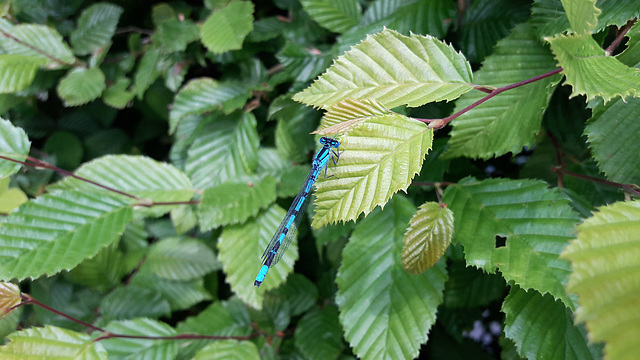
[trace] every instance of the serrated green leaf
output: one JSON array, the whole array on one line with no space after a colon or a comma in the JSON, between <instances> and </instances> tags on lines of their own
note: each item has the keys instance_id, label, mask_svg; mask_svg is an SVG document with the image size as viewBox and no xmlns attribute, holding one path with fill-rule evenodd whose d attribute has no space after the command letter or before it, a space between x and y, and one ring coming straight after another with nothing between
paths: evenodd
<instances>
[{"instance_id":1,"label":"serrated green leaf","mask_svg":"<svg viewBox=\"0 0 640 360\"><path fill-rule=\"evenodd\" d=\"M576 34L590 33L590 31L596 27L598 22L598 15L602 12L596 6L596 0L561 0L563 6L571 27Z\"/></svg>"},{"instance_id":2,"label":"serrated green leaf","mask_svg":"<svg viewBox=\"0 0 640 360\"><path fill-rule=\"evenodd\" d=\"M326 306L321 309L317 307L304 315L298 324L294 337L296 345L301 351L306 358L312 360L337 359L341 353L345 346L342 340L342 328L339 322L338 315L338 309L334 306Z\"/></svg>"},{"instance_id":3,"label":"serrated green leaf","mask_svg":"<svg viewBox=\"0 0 640 360\"><path fill-rule=\"evenodd\" d=\"M56 359L65 360L107 360L107 353L101 343L93 342L89 335L49 325L43 327L33 327L10 334L8 337L11 341L5 345L0 346L0 356L4 359L11 360L34 359L46 359L55 353Z\"/></svg>"},{"instance_id":4,"label":"serrated green leaf","mask_svg":"<svg viewBox=\"0 0 640 360\"><path fill-rule=\"evenodd\" d=\"M430 36L413 35L409 38L389 29L375 35L371 36L335 60L333 65L308 88L294 96L294 100L320 107L325 107L348 98L364 98L377 100L389 108L404 104L415 107L431 102L456 99L462 94L472 89L470 66L461 54L456 52L452 47Z\"/></svg>"},{"instance_id":5,"label":"serrated green leaf","mask_svg":"<svg viewBox=\"0 0 640 360\"><path fill-rule=\"evenodd\" d=\"M515 342L519 354L529 359L541 359L545 358L562 359L601 359L602 355L594 347L589 345L584 328L574 326L572 312L559 301L555 300L549 295L542 295L535 291L526 291L514 285L511 289L502 306L502 312L506 314L504 332L507 337Z\"/></svg>"},{"instance_id":6,"label":"serrated green leaf","mask_svg":"<svg viewBox=\"0 0 640 360\"><path fill-rule=\"evenodd\" d=\"M0 54L0 94L13 93L23 90L29 86L33 81L39 67L46 62L40 57L29 55L10 55Z\"/></svg>"},{"instance_id":7,"label":"serrated green leaf","mask_svg":"<svg viewBox=\"0 0 640 360\"><path fill-rule=\"evenodd\" d=\"M207 18L202 26L200 34L203 43L209 50L215 54L220 54L230 50L240 49L246 36L250 33L253 28L253 17L254 5L248 1L232 1L225 7L215 12Z\"/></svg>"},{"instance_id":8,"label":"serrated green leaf","mask_svg":"<svg viewBox=\"0 0 640 360\"><path fill-rule=\"evenodd\" d=\"M638 289L637 280L639 276L640 261L637 255L640 250L640 201L616 202L608 206L600 207L598 212L577 227L577 240L573 241L562 253L562 257L571 261L573 272L570 276L567 288L569 292L579 294L580 306L576 311L576 321L586 323L590 340L596 342L605 342L605 357L612 359L632 359L638 350L637 334L640 334L640 314L637 310Z\"/></svg>"},{"instance_id":9,"label":"serrated green leaf","mask_svg":"<svg viewBox=\"0 0 640 360\"><path fill-rule=\"evenodd\" d=\"M589 101L597 96L602 97L606 102L618 96L622 98L630 95L636 97L640 96L640 69L631 68L623 64L615 58L607 55L589 33L582 35L561 35L551 38L545 38L550 44L552 50L566 77L565 83L573 87L572 96L585 95Z\"/></svg>"},{"instance_id":10,"label":"serrated green leaf","mask_svg":"<svg viewBox=\"0 0 640 360\"><path fill-rule=\"evenodd\" d=\"M399 190L406 190L415 174L419 172L426 153L430 150L433 139L433 131L424 124L397 114L372 118L362 123L340 139L341 144L340 151L344 150L337 165L330 164L328 174L335 176L319 180L316 186L316 213L312 225L317 228L333 222L354 220L362 213L368 214L378 205L382 206Z\"/></svg>"},{"instance_id":11,"label":"serrated green leaf","mask_svg":"<svg viewBox=\"0 0 640 360\"><path fill-rule=\"evenodd\" d=\"M193 195L193 188L187 176L182 172L169 164L158 162L150 158L142 156L118 155L108 155L83 164L74 174L138 197L140 203L165 202L181 202L190 200ZM48 187L49 190L79 190L87 192L104 192L104 190L90 183L70 177ZM144 214L159 216L176 206L166 205L168 206L154 206L149 209L144 209Z\"/></svg>"},{"instance_id":12,"label":"serrated green leaf","mask_svg":"<svg viewBox=\"0 0 640 360\"><path fill-rule=\"evenodd\" d=\"M626 49L620 54L616 55L616 57L619 61L628 66L634 66L640 62L640 22L636 22L629 30L627 33L628 40L626 44ZM640 8L638 11L640 12Z\"/></svg>"},{"instance_id":13,"label":"serrated green leaf","mask_svg":"<svg viewBox=\"0 0 640 360\"><path fill-rule=\"evenodd\" d=\"M302 275L294 273L287 278L286 283L266 293L265 298L274 302L286 303L285 307L287 308L291 316L296 316L304 313L318 301L318 290L313 282Z\"/></svg>"},{"instance_id":14,"label":"serrated green leaf","mask_svg":"<svg viewBox=\"0 0 640 360\"><path fill-rule=\"evenodd\" d=\"M31 144L23 129L14 126L10 121L0 118L0 155L6 157L20 161L24 161L30 150L30 146ZM21 164L5 160L0 158L0 177L6 177L14 174L18 172L22 166Z\"/></svg>"},{"instance_id":15,"label":"serrated green leaf","mask_svg":"<svg viewBox=\"0 0 640 360\"><path fill-rule=\"evenodd\" d=\"M403 268L399 249L402 243L402 234L415 209L405 197L396 196L383 211L378 210L357 224L356 229L343 251L343 260L336 279L338 290L336 301L340 310L340 321L344 328L345 337L358 357L369 359L416 358L422 343L426 342L429 328L434 324L437 307L441 303L446 275L443 262L419 275L408 274Z\"/></svg>"},{"instance_id":16,"label":"serrated green leaf","mask_svg":"<svg viewBox=\"0 0 640 360\"><path fill-rule=\"evenodd\" d=\"M117 288L103 298L100 307L100 312L103 317L108 320L123 319L131 319L141 317L157 318L170 314L170 306L166 299L165 300L159 292L136 286L131 285Z\"/></svg>"},{"instance_id":17,"label":"serrated green leaf","mask_svg":"<svg viewBox=\"0 0 640 360\"><path fill-rule=\"evenodd\" d=\"M575 302L566 293L564 287L570 272L570 267L567 261L559 258L559 254L573 236L573 228L578 220L567 199L559 191L547 189L547 185L544 181L493 179L479 181L472 178L465 178L456 185L448 186L442 199L455 214L455 225L454 241L463 244L467 263L492 273L499 269L507 281L512 281L526 289L533 288L544 294L548 293L561 300L571 308L575 308ZM499 237L507 238L503 247L497 241Z\"/></svg>"},{"instance_id":18,"label":"serrated green leaf","mask_svg":"<svg viewBox=\"0 0 640 360\"><path fill-rule=\"evenodd\" d=\"M518 24L527 20L529 14L530 2L521 0L486 0L482 1L474 1L470 3L469 7L465 10L459 26L459 39L455 44L470 62L478 62L482 61L494 51L494 47L499 40L507 36L512 29Z\"/></svg>"},{"instance_id":19,"label":"serrated green leaf","mask_svg":"<svg viewBox=\"0 0 640 360\"><path fill-rule=\"evenodd\" d=\"M87 55L107 45L111 40L116 29L117 24L123 9L119 6L107 3L96 3L84 9L79 18L77 28L71 33L70 40L76 54L81 55Z\"/></svg>"},{"instance_id":20,"label":"serrated green leaf","mask_svg":"<svg viewBox=\"0 0 640 360\"><path fill-rule=\"evenodd\" d=\"M205 231L224 225L241 223L254 216L262 209L267 207L276 200L276 180L269 176L256 183L252 182L244 183L225 183L206 189L199 207L200 230Z\"/></svg>"},{"instance_id":21,"label":"serrated green leaf","mask_svg":"<svg viewBox=\"0 0 640 360\"><path fill-rule=\"evenodd\" d=\"M260 357L258 350L254 344L248 341L226 340L222 340L211 343L197 353L193 360L228 360L226 359L235 360L233 359L242 360L258 360Z\"/></svg>"},{"instance_id":22,"label":"serrated green leaf","mask_svg":"<svg viewBox=\"0 0 640 360\"><path fill-rule=\"evenodd\" d=\"M181 333L222 336L246 336L250 334L252 330L250 317L243 304L237 299L226 303L215 302L202 311L197 316L189 317L185 321L178 324L177 330ZM182 359L191 359L197 351L213 340L189 340L184 343L180 350ZM242 306L241 310L236 311L234 304L238 304Z\"/></svg>"},{"instance_id":23,"label":"serrated green leaf","mask_svg":"<svg viewBox=\"0 0 640 360\"><path fill-rule=\"evenodd\" d=\"M276 57L284 67L284 71L295 81L300 83L304 83L314 78L330 65L333 55L331 51L321 51L316 48L309 48L289 42L276 54Z\"/></svg>"},{"instance_id":24,"label":"serrated green leaf","mask_svg":"<svg viewBox=\"0 0 640 360\"><path fill-rule=\"evenodd\" d=\"M147 289L153 292L158 293L169 303L172 312L186 310L192 307L196 304L205 300L209 300L213 297L205 288L203 278L191 281L174 281L161 278L148 271L137 272L131 281L131 285L141 288Z\"/></svg>"},{"instance_id":25,"label":"serrated green leaf","mask_svg":"<svg viewBox=\"0 0 640 360\"><path fill-rule=\"evenodd\" d=\"M273 205L245 223L240 225L234 225L225 227L219 239L218 245L219 253L219 259L223 264L223 269L226 275L226 281L230 284L231 288L244 302L257 309L261 309L265 290L272 289L285 282L287 275L292 272L294 263L298 256L298 249L296 241L292 242L290 246L276 266L271 268L265 281L259 289L254 286L254 280L261 265L260 258L284 217L286 212L277 205Z\"/></svg>"},{"instance_id":26,"label":"serrated green leaf","mask_svg":"<svg viewBox=\"0 0 640 360\"><path fill-rule=\"evenodd\" d=\"M11 310L11 308L17 305L22 302L21 296L21 292L18 285L12 283L6 282L0 282L0 318L6 316Z\"/></svg>"},{"instance_id":27,"label":"serrated green leaf","mask_svg":"<svg viewBox=\"0 0 640 360\"><path fill-rule=\"evenodd\" d=\"M143 55L138 65L134 78L134 85L137 98L141 100L144 94L155 80L159 77L160 73L158 67L161 57L159 48L151 47Z\"/></svg>"},{"instance_id":28,"label":"serrated green leaf","mask_svg":"<svg viewBox=\"0 0 640 360\"><path fill-rule=\"evenodd\" d=\"M0 36L0 49L6 54L34 56L41 58L48 68L57 68L70 65L75 62L75 58L69 47L65 44L61 35L54 29L47 26L31 24L25 25L13 25L8 21L4 19L0 19L0 31L8 35Z\"/></svg>"},{"instance_id":29,"label":"serrated green leaf","mask_svg":"<svg viewBox=\"0 0 640 360\"><path fill-rule=\"evenodd\" d=\"M188 157L185 169L193 184L194 188L205 189L229 181L237 181L244 175L253 173L257 166L257 152L259 145L258 134L256 128L256 119L252 113L237 112L220 119L212 120L199 130L188 152Z\"/></svg>"},{"instance_id":30,"label":"serrated green leaf","mask_svg":"<svg viewBox=\"0 0 640 360\"><path fill-rule=\"evenodd\" d=\"M454 220L453 213L448 208L441 208L437 202L425 202L418 210L411 219L409 226L404 235L402 253L402 260L404 269L410 273L415 274L420 274L437 263L444 254L450 243L454 231L453 226Z\"/></svg>"},{"instance_id":31,"label":"serrated green leaf","mask_svg":"<svg viewBox=\"0 0 640 360\"><path fill-rule=\"evenodd\" d=\"M128 222L132 220L132 210L129 201L100 194L77 191L50 193L24 204L17 210L11 213L0 227L0 247L2 254L0 258L0 278L8 280L13 278L22 279L29 277L35 278L45 275L51 275L66 269L71 269L86 258L94 256L102 248L110 244L120 236Z\"/></svg>"},{"instance_id":32,"label":"serrated green leaf","mask_svg":"<svg viewBox=\"0 0 640 360\"><path fill-rule=\"evenodd\" d=\"M637 116L640 111L640 99L636 98L625 99L616 99L607 105L594 109L594 115L589 121L584 132L588 139L593 157L598 163L600 169L606 174L608 179L622 183L640 184L640 165L637 160L640 156L640 143L637 138L640 133L640 123Z\"/></svg>"},{"instance_id":33,"label":"serrated green leaf","mask_svg":"<svg viewBox=\"0 0 640 360\"><path fill-rule=\"evenodd\" d=\"M117 109L124 109L131 101L134 97L136 95L134 91L127 91L131 82L128 78L120 78L113 84L104 90L102 97L103 101L108 105Z\"/></svg>"},{"instance_id":34,"label":"serrated green leaf","mask_svg":"<svg viewBox=\"0 0 640 360\"><path fill-rule=\"evenodd\" d=\"M361 6L357 0L301 0L302 7L309 15L312 19L322 26L331 31L339 33L344 32L359 24L361 17Z\"/></svg>"},{"instance_id":35,"label":"serrated green leaf","mask_svg":"<svg viewBox=\"0 0 640 360\"><path fill-rule=\"evenodd\" d=\"M235 110L242 107L251 95L251 90L245 86L234 82L219 82L210 78L200 78L191 80L177 93L169 115L170 119L170 132L174 132L180 121L187 115L200 115L215 110L222 110L225 114L229 114Z\"/></svg>"},{"instance_id":36,"label":"serrated green leaf","mask_svg":"<svg viewBox=\"0 0 640 360\"><path fill-rule=\"evenodd\" d=\"M515 154L521 152L523 146L532 146L539 131L542 117L555 88L560 79L560 75L556 75L501 93L452 121L453 128L448 150L442 155L446 157L464 156L485 159L511 152ZM480 84L498 87L509 85L554 70L555 62L547 48L540 44L533 33L532 27L527 23L517 26L508 37L499 42L493 54L486 59L481 69L475 75L475 81ZM460 111L487 95L478 91L463 95L456 105L454 112Z\"/></svg>"},{"instance_id":37,"label":"serrated green leaf","mask_svg":"<svg viewBox=\"0 0 640 360\"><path fill-rule=\"evenodd\" d=\"M141 269L147 268L152 273L164 279L185 281L197 279L212 271L219 269L220 267L212 250L200 240L193 238L174 237L164 239L152 245L144 263Z\"/></svg>"},{"instance_id":38,"label":"serrated green leaf","mask_svg":"<svg viewBox=\"0 0 640 360\"><path fill-rule=\"evenodd\" d=\"M200 29L195 23L188 19L181 21L177 19L168 19L158 24L157 29L153 36L152 36L154 44L156 44L163 53L181 52L186 50L188 44L199 39L200 33Z\"/></svg>"},{"instance_id":39,"label":"serrated green leaf","mask_svg":"<svg viewBox=\"0 0 640 360\"><path fill-rule=\"evenodd\" d=\"M126 338L114 338L102 342L109 354L109 358L118 359L174 359L178 351L178 345L177 341L167 340L136 339ZM141 318L130 320L110 322L105 329L111 333L136 336L163 337L175 336L178 333L170 326L161 322L149 319Z\"/></svg>"},{"instance_id":40,"label":"serrated green leaf","mask_svg":"<svg viewBox=\"0 0 640 360\"><path fill-rule=\"evenodd\" d=\"M377 117L381 117L394 114L393 112L385 108L382 104L375 100L363 99L347 99L332 105L328 106L318 129L314 134L324 135L328 135L344 133L357 126L362 122Z\"/></svg>"},{"instance_id":41,"label":"serrated green leaf","mask_svg":"<svg viewBox=\"0 0 640 360\"><path fill-rule=\"evenodd\" d=\"M307 162L309 158L309 154L312 154L315 150L315 145L318 144L311 133L316 127L317 120L319 113L308 107L302 109L293 116L289 118L282 118L278 120L275 135L275 142L277 150L281 157L294 163Z\"/></svg>"},{"instance_id":42,"label":"serrated green leaf","mask_svg":"<svg viewBox=\"0 0 640 360\"><path fill-rule=\"evenodd\" d=\"M64 101L64 105L68 107L83 105L99 98L106 87L105 80L105 76L99 68L83 69L79 68L70 72L64 77L60 81L57 87L58 96Z\"/></svg>"},{"instance_id":43,"label":"serrated green leaf","mask_svg":"<svg viewBox=\"0 0 640 360\"><path fill-rule=\"evenodd\" d=\"M66 274L66 278L75 283L91 287L99 291L105 292L119 284L123 276L134 268L127 266L124 255L118 248L118 243L114 242L111 246L104 248L95 256L82 262L75 268Z\"/></svg>"}]
</instances>

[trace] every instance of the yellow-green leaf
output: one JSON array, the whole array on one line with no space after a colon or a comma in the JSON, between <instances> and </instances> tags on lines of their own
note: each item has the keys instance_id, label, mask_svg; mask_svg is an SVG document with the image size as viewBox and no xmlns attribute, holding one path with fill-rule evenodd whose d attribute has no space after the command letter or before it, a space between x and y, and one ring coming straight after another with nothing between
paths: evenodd
<instances>
[{"instance_id":1,"label":"yellow-green leaf","mask_svg":"<svg viewBox=\"0 0 640 360\"><path fill-rule=\"evenodd\" d=\"M422 205L414 215L410 221L409 226L404 235L404 245L402 251L402 260L404 269L413 274L419 274L423 272L434 265L444 254L451 241L453 234L453 213L447 207L441 207L439 203L435 202L427 202Z\"/></svg>"}]
</instances>

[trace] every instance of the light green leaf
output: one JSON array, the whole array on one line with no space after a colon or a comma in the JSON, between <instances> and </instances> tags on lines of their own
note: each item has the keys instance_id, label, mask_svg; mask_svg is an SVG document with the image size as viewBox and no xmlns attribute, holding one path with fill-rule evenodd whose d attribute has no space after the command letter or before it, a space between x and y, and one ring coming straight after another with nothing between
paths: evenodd
<instances>
[{"instance_id":1,"label":"light green leaf","mask_svg":"<svg viewBox=\"0 0 640 360\"><path fill-rule=\"evenodd\" d=\"M0 318L5 316L12 308L22 302L21 296L21 292L18 285L8 282L0 282Z\"/></svg>"},{"instance_id":2,"label":"light green leaf","mask_svg":"<svg viewBox=\"0 0 640 360\"><path fill-rule=\"evenodd\" d=\"M364 98L377 100L389 108L404 104L415 107L431 102L456 99L462 94L472 89L470 66L462 55L446 44L430 36L413 35L409 38L394 31L386 29L380 33L370 36L334 61L336 62L308 88L294 96L294 100L320 107L325 107L348 98Z\"/></svg>"},{"instance_id":3,"label":"light green leaf","mask_svg":"<svg viewBox=\"0 0 640 360\"><path fill-rule=\"evenodd\" d=\"M297 242L293 241L277 265L270 269L265 281L259 289L254 286L254 280L261 266L261 256L286 213L280 206L274 205L243 224L239 225L233 225L225 227L218 241L219 259L223 264L223 269L226 275L226 280L233 292L237 294L244 302L257 309L261 309L265 290L275 288L285 282L287 275L293 271L293 265L298 256Z\"/></svg>"},{"instance_id":4,"label":"light green leaf","mask_svg":"<svg viewBox=\"0 0 640 360\"><path fill-rule=\"evenodd\" d=\"M425 202L418 210L411 219L409 226L404 235L402 254L403 267L410 273L415 274L419 274L430 268L436 264L444 254L450 243L454 230L453 226L454 220L453 213L447 208L441 208L437 202Z\"/></svg>"},{"instance_id":5,"label":"light green leaf","mask_svg":"<svg viewBox=\"0 0 640 360\"><path fill-rule=\"evenodd\" d=\"M19 161L24 161L30 150L30 146L31 144L25 132L21 128L13 126L13 125L10 121L0 118L0 155L6 157ZM0 159L0 177L6 177L14 174L18 172L23 165L2 159Z\"/></svg>"},{"instance_id":6,"label":"light green leaf","mask_svg":"<svg viewBox=\"0 0 640 360\"><path fill-rule=\"evenodd\" d=\"M54 29L44 25L13 25L8 21L4 19L0 19L0 32L7 34L0 37L0 48L5 54L36 56L42 59L47 68L55 68L64 67L73 64L76 60L68 46L64 42L62 36Z\"/></svg>"},{"instance_id":7,"label":"light green leaf","mask_svg":"<svg viewBox=\"0 0 640 360\"><path fill-rule=\"evenodd\" d=\"M230 50L241 49L245 38L253 28L253 17L254 5L248 1L231 1L228 5L212 14L207 18L202 26L200 34L203 43L209 50L215 54L219 54Z\"/></svg>"},{"instance_id":8,"label":"light green leaf","mask_svg":"<svg viewBox=\"0 0 640 360\"><path fill-rule=\"evenodd\" d=\"M298 347L306 359L314 360L337 359L342 352L345 346L342 340L342 328L339 322L338 315L338 309L334 306L326 306L321 309L316 308L306 313L299 322L294 337L296 346Z\"/></svg>"},{"instance_id":9,"label":"light green leaf","mask_svg":"<svg viewBox=\"0 0 640 360\"><path fill-rule=\"evenodd\" d=\"M589 101L599 95L606 101L619 96L623 98L630 95L636 97L640 96L640 69L628 67L615 58L607 55L589 33L584 35L561 35L551 38L545 38L551 45L552 50L561 67L566 78L565 83L572 86L573 91L571 96L585 95Z\"/></svg>"},{"instance_id":10,"label":"light green leaf","mask_svg":"<svg viewBox=\"0 0 640 360\"><path fill-rule=\"evenodd\" d=\"M129 201L105 195L104 193L87 193L79 191L50 193L23 204L20 208L10 214L0 228L0 278L7 280L14 278L21 280L28 277L35 278L45 275L52 275L66 269L71 269L83 260L94 256L102 248L110 244L121 235L125 227L132 219L132 210Z\"/></svg>"},{"instance_id":11,"label":"light green leaf","mask_svg":"<svg viewBox=\"0 0 640 360\"><path fill-rule=\"evenodd\" d=\"M359 24L361 17L361 6L357 0L301 0L302 7L309 15L312 19L322 26L331 31L339 33L344 32Z\"/></svg>"},{"instance_id":12,"label":"light green leaf","mask_svg":"<svg viewBox=\"0 0 640 360\"><path fill-rule=\"evenodd\" d=\"M561 0L563 6L571 27L576 34L581 35L585 33L590 34L590 31L596 27L598 23L598 16L602 12L596 6L596 0Z\"/></svg>"},{"instance_id":13,"label":"light green leaf","mask_svg":"<svg viewBox=\"0 0 640 360\"><path fill-rule=\"evenodd\" d=\"M107 360L108 356L101 343L93 342L89 335L49 325L43 327L33 327L13 333L7 336L10 341L6 345L0 346L0 357L7 360L38 359L47 359L54 353L57 360Z\"/></svg>"},{"instance_id":14,"label":"light green leaf","mask_svg":"<svg viewBox=\"0 0 640 360\"><path fill-rule=\"evenodd\" d=\"M103 101L108 105L117 109L124 109L129 103L135 95L135 91L127 91L132 80L123 77L118 79L115 83L107 88L106 89L103 94Z\"/></svg>"},{"instance_id":15,"label":"light green leaf","mask_svg":"<svg viewBox=\"0 0 640 360\"><path fill-rule=\"evenodd\" d=\"M593 156L598 163L599 167L610 180L622 183L640 184L640 164L637 160L640 156L640 143L637 138L640 133L640 122L637 117L640 112L640 98L632 98L624 100L618 99L612 100L609 104L593 109L593 116L589 121L585 129L584 133L588 138Z\"/></svg>"},{"instance_id":16,"label":"light green leaf","mask_svg":"<svg viewBox=\"0 0 640 360\"><path fill-rule=\"evenodd\" d=\"M573 236L573 228L578 221L578 217L573 211L567 198L556 189L552 190L547 188L547 183L542 181L524 180L490 179L481 181L470 178L462 179L457 185L448 186L442 199L455 214L455 225L454 241L463 244L467 264L475 266L491 273L500 270L507 281L512 281L526 289L535 289L544 294L548 293L562 300L570 309L575 307L574 300L567 296L564 287L570 272L570 267L567 261L559 258L559 254ZM499 242L499 238L506 238L504 246Z\"/></svg>"},{"instance_id":17,"label":"light green leaf","mask_svg":"<svg viewBox=\"0 0 640 360\"><path fill-rule=\"evenodd\" d=\"M58 96L64 101L64 105L68 107L83 105L99 98L106 87L105 80L105 76L99 68L84 69L78 68L70 72L64 77L60 81L57 87Z\"/></svg>"},{"instance_id":18,"label":"light green leaf","mask_svg":"<svg viewBox=\"0 0 640 360\"><path fill-rule=\"evenodd\" d=\"M506 316L504 329L506 337L514 341L519 354L529 359L551 359L566 360L573 359L578 360L601 359L602 357L588 342L584 328L574 326L572 312L559 301L555 300L549 295L542 295L536 291L526 291L517 286L513 286L505 300L502 306L502 311Z\"/></svg>"},{"instance_id":19,"label":"light green leaf","mask_svg":"<svg viewBox=\"0 0 640 360\"><path fill-rule=\"evenodd\" d=\"M327 107L326 112L317 131L313 134L328 135L344 133L357 126L362 122L377 117L383 117L389 115L394 115L395 113L385 108L382 104L375 100L363 99L347 99Z\"/></svg>"},{"instance_id":20,"label":"light green leaf","mask_svg":"<svg viewBox=\"0 0 640 360\"><path fill-rule=\"evenodd\" d=\"M188 115L200 115L215 110L222 110L225 114L229 114L233 111L242 107L252 94L250 89L238 83L230 82L218 82L210 78L198 78L190 81L179 91L175 98L170 111L170 132L174 132L181 119Z\"/></svg>"},{"instance_id":21,"label":"light green leaf","mask_svg":"<svg viewBox=\"0 0 640 360\"><path fill-rule=\"evenodd\" d=\"M200 240L193 238L172 237L164 239L152 245L144 263L141 269L147 269L161 278L172 280L180 280L184 281L197 279L208 273L216 270L220 268L213 251Z\"/></svg>"},{"instance_id":22,"label":"light green leaf","mask_svg":"<svg viewBox=\"0 0 640 360\"><path fill-rule=\"evenodd\" d=\"M571 261L573 272L570 276L567 288L569 292L579 294L580 306L575 313L577 322L585 322L592 342L605 342L605 358L614 359L633 359L640 349L636 338L640 332L640 313L637 306L637 300L640 295L638 280L640 276L640 259L637 255L640 251L640 201L617 202L608 206L600 207L598 212L577 227L577 240L573 241L562 253L562 257Z\"/></svg>"},{"instance_id":23,"label":"light green leaf","mask_svg":"<svg viewBox=\"0 0 640 360\"><path fill-rule=\"evenodd\" d=\"M337 165L330 164L327 174L335 176L319 180L316 186L316 213L312 225L317 228L333 222L354 220L362 213L368 214L378 205L382 206L399 190L406 191L413 177L419 172L426 153L431 149L433 138L433 131L424 124L397 114L372 118L362 123L340 139L341 145L340 150L344 150Z\"/></svg>"},{"instance_id":24,"label":"light green leaf","mask_svg":"<svg viewBox=\"0 0 640 360\"><path fill-rule=\"evenodd\" d=\"M145 288L132 285L117 288L103 298L99 308L101 314L106 320L125 319L132 319L138 317L143 317L158 318L170 314L170 306L166 299L164 299L160 293Z\"/></svg>"},{"instance_id":25,"label":"light green leaf","mask_svg":"<svg viewBox=\"0 0 640 360\"><path fill-rule=\"evenodd\" d=\"M206 231L224 225L241 223L254 216L262 209L264 209L276 200L276 180L272 177L268 176L256 183L252 182L236 183L225 183L206 189L199 207L200 231Z\"/></svg>"},{"instance_id":26,"label":"light green leaf","mask_svg":"<svg viewBox=\"0 0 640 360\"><path fill-rule=\"evenodd\" d=\"M70 40L75 53L79 55L87 55L109 44L114 33L119 19L123 9L119 6L107 3L96 3L84 9L79 18L77 28L71 33Z\"/></svg>"},{"instance_id":27,"label":"light green leaf","mask_svg":"<svg viewBox=\"0 0 640 360\"><path fill-rule=\"evenodd\" d=\"M23 90L29 86L33 81L39 67L46 62L40 57L29 55L12 55L0 54L0 94L13 93Z\"/></svg>"},{"instance_id":28,"label":"light green leaf","mask_svg":"<svg viewBox=\"0 0 640 360\"><path fill-rule=\"evenodd\" d=\"M242 112L235 113L220 119L212 120L199 130L197 135L188 151L188 157L185 169L195 188L200 189L205 189L231 180L236 181L244 175L253 173L257 166L257 153L259 142L256 126L256 120L253 114Z\"/></svg>"},{"instance_id":29,"label":"light green leaf","mask_svg":"<svg viewBox=\"0 0 640 360\"><path fill-rule=\"evenodd\" d=\"M158 46L160 50L164 53L182 52L186 50L188 44L199 39L200 29L194 22L188 19L181 21L176 18L172 18L161 22L157 25L157 29L152 37L154 44Z\"/></svg>"},{"instance_id":30,"label":"light green leaf","mask_svg":"<svg viewBox=\"0 0 640 360\"><path fill-rule=\"evenodd\" d=\"M142 156L118 155L108 155L83 164L74 174L135 196L139 198L138 203L169 202L181 202L190 200L193 195L193 189L189 179L184 173L167 163L158 162L150 158ZM69 177L47 188L51 190L80 190L88 192L105 192L101 188L82 180ZM168 206L154 206L144 211L146 214L159 216L176 206L166 205Z\"/></svg>"},{"instance_id":31,"label":"light green leaf","mask_svg":"<svg viewBox=\"0 0 640 360\"><path fill-rule=\"evenodd\" d=\"M463 156L486 159L510 152L515 154L522 151L523 146L532 146L540 129L543 113L560 78L559 74L501 93L452 121L453 128L445 157ZM489 56L475 76L475 81L480 84L496 87L505 86L554 70L555 62L547 48L537 40L530 24L521 24L516 27L508 37L498 42L493 55ZM477 91L462 96L456 103L455 112L460 111L486 96L484 92Z\"/></svg>"},{"instance_id":32,"label":"light green leaf","mask_svg":"<svg viewBox=\"0 0 640 360\"><path fill-rule=\"evenodd\" d=\"M260 356L256 347L253 343L248 341L226 340L220 340L222 341L217 341L210 344L197 353L193 360L236 360L259 360Z\"/></svg>"},{"instance_id":33,"label":"light green leaf","mask_svg":"<svg viewBox=\"0 0 640 360\"><path fill-rule=\"evenodd\" d=\"M127 338L114 338L102 342L109 354L109 358L118 359L174 359L178 351L178 342L170 340L133 339ZM178 333L170 326L161 322L149 319L142 318L138 318L133 320L117 321L110 322L104 330L117 334L138 336L161 337L175 336Z\"/></svg>"},{"instance_id":34,"label":"light green leaf","mask_svg":"<svg viewBox=\"0 0 640 360\"><path fill-rule=\"evenodd\" d=\"M336 300L340 310L340 321L344 328L345 337L358 357L371 359L416 358L422 343L426 342L429 329L435 322L437 306L442 302L442 295L446 278L445 268L442 262L420 275L409 274L403 269L400 253L402 242L402 234L415 209L406 198L397 195L383 211L377 211L369 217L359 222L350 240L344 248L342 264L339 269L336 281L338 288Z\"/></svg>"}]
</instances>

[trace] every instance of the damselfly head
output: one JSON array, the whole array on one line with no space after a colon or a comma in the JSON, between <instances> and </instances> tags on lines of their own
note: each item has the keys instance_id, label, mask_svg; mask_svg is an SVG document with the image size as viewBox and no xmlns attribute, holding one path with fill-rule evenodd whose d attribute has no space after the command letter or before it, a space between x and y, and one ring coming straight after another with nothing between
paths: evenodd
<instances>
[{"instance_id":1,"label":"damselfly head","mask_svg":"<svg viewBox=\"0 0 640 360\"><path fill-rule=\"evenodd\" d=\"M331 138L326 137L322 137L319 141L320 141L320 143L324 145L328 145L335 148L338 148L340 145L339 141L336 140Z\"/></svg>"}]
</instances>

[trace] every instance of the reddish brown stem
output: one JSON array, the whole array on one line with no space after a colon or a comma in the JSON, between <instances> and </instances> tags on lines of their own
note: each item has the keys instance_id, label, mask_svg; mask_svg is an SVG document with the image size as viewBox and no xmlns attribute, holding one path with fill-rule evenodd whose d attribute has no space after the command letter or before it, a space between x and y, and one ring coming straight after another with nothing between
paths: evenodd
<instances>
[{"instance_id":1,"label":"reddish brown stem","mask_svg":"<svg viewBox=\"0 0 640 360\"><path fill-rule=\"evenodd\" d=\"M72 321L97 331L104 332L106 331L101 328L88 323L57 310L36 300L29 295L24 293L20 295L24 301L20 304L20 306L28 304L32 304L37 305L43 308L56 314L64 317Z\"/></svg>"},{"instance_id":2,"label":"reddish brown stem","mask_svg":"<svg viewBox=\"0 0 640 360\"><path fill-rule=\"evenodd\" d=\"M618 34L612 43L607 47L605 51L607 55L611 55L619 45L629 30L635 23L638 19L631 19L633 20L628 21L620 30Z\"/></svg>"},{"instance_id":3,"label":"reddish brown stem","mask_svg":"<svg viewBox=\"0 0 640 360\"><path fill-rule=\"evenodd\" d=\"M611 181L587 175L576 173L566 169L566 168L558 166L552 168L554 172L558 173L562 173L566 175L590 181L595 182L614 187L620 188L626 191L635 196L640 197L640 186L633 184L625 184Z\"/></svg>"}]
</instances>

